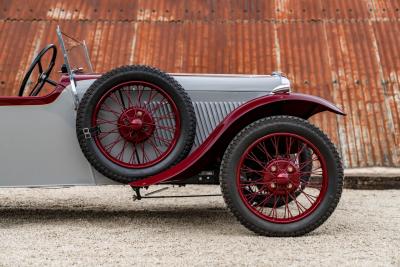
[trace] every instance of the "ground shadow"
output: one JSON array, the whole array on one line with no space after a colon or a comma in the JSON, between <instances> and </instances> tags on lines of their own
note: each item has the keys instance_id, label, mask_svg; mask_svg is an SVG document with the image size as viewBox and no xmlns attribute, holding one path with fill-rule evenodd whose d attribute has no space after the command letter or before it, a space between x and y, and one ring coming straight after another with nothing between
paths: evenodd
<instances>
[{"instance_id":1,"label":"ground shadow","mask_svg":"<svg viewBox=\"0 0 400 267\"><path fill-rule=\"evenodd\" d=\"M85 222L85 224L102 225L106 226L113 225L144 225L151 228L158 228L161 224L163 227L178 228L189 228L193 229L200 228L208 228L212 225L214 230L223 229L226 233L226 229L232 229L232 226L237 229L238 224L234 218L227 209L203 206L199 207L174 207L151 209L147 210L141 209L139 210L135 209L105 210L97 208L72 209L68 207L24 208L13 207L11 208L0 208L0 228L11 228L23 224L43 224L76 223L77 226ZM239 232L244 232L240 229Z\"/></svg>"},{"instance_id":2,"label":"ground shadow","mask_svg":"<svg viewBox=\"0 0 400 267\"><path fill-rule=\"evenodd\" d=\"M214 234L217 232L221 234L234 235L243 235L248 236L254 234L242 227L226 208L207 205L201 205L199 206L188 206L184 207L176 206L163 206L155 208L151 206L148 210L144 207L139 208L113 209L107 206L93 207L80 207L76 209L72 206L34 208L32 207L0 207L0 228L12 228L22 224L71 224L81 225L86 227L90 224L112 228L116 225L129 227L142 226L157 229L161 226L169 228L171 231L184 229L203 230L205 234ZM332 235L337 228L333 225L327 228L323 226L324 230L311 232L306 236Z\"/></svg>"}]
</instances>

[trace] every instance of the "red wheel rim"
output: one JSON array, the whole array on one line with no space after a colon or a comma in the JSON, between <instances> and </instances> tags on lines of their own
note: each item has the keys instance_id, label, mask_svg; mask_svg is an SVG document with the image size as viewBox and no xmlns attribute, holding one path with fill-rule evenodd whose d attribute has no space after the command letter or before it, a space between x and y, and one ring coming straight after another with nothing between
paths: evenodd
<instances>
[{"instance_id":1,"label":"red wheel rim","mask_svg":"<svg viewBox=\"0 0 400 267\"><path fill-rule=\"evenodd\" d=\"M328 183L328 176L325 160L317 147L303 137L292 133L274 133L263 137L252 143L245 151L240 159L237 169L236 182L240 197L243 202L252 213L265 220L276 223L291 223L302 219L310 215L320 204L326 194ZM300 161L300 155L306 148L310 151L310 157L305 161ZM263 204L270 202L273 204L269 206ZM306 175L309 179L303 179ZM312 166L308 169L306 166Z\"/></svg>"},{"instance_id":2,"label":"red wheel rim","mask_svg":"<svg viewBox=\"0 0 400 267\"><path fill-rule=\"evenodd\" d=\"M95 143L104 156L113 162L121 166L129 168L143 168L155 165L163 160L172 151L176 144L180 134L180 118L178 110L172 98L161 88L153 84L140 81L130 81L116 86L105 93L97 104L92 116L92 127L97 127L99 133L94 137Z\"/></svg>"}]
</instances>

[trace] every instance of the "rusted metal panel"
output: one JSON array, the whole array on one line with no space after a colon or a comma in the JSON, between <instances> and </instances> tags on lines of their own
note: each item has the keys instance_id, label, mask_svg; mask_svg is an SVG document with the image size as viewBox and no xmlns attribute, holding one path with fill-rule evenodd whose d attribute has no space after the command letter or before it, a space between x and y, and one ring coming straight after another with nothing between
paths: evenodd
<instances>
[{"instance_id":1,"label":"rusted metal panel","mask_svg":"<svg viewBox=\"0 0 400 267\"><path fill-rule=\"evenodd\" d=\"M55 28L59 23L64 31L87 41L95 70L101 73L121 64L147 64L156 66L168 72L233 73L266 74L278 69L286 73L294 82L295 90L320 96L332 101L344 109L349 115L345 118L323 113L312 120L326 131L341 150L345 165L349 167L384 166L400 166L400 47L400 2L395 0L340 0L324 1L302 0L204 0L186 1L164 0L142 0L134 1L112 0L63 1L49 0L0 0L0 95L16 94L23 75L34 55L47 43L56 42ZM61 64L60 56L57 65Z\"/></svg>"},{"instance_id":2,"label":"rusted metal panel","mask_svg":"<svg viewBox=\"0 0 400 267\"><path fill-rule=\"evenodd\" d=\"M306 0L195 0L187 1L165 0L138 0L134 1L122 0L87 0L83 1L29 0L1 0L0 17L4 19L57 20L103 20L136 21L177 21L188 20L192 21L229 20L235 21L240 20L268 20L277 19L298 20L339 19L365 19L372 18L395 19L400 17L400 3L396 0L357 0L353 1L343 0L318 1Z\"/></svg>"}]
</instances>

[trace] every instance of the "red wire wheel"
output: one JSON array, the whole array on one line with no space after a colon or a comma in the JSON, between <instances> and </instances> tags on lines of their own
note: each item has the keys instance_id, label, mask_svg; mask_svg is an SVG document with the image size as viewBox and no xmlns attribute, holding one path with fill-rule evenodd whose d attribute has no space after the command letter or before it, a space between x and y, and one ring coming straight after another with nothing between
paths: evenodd
<instances>
[{"instance_id":1,"label":"red wire wheel","mask_svg":"<svg viewBox=\"0 0 400 267\"><path fill-rule=\"evenodd\" d=\"M315 146L303 137L292 133L273 133L256 140L248 148L242 156L239 163L236 177L241 199L253 213L265 220L278 223L288 223L300 220L308 216L320 204L326 193L328 182L328 176L325 161L320 152ZM310 158L303 162L300 161L300 155L305 150L311 151ZM273 203L270 206L262 205L266 203ZM311 170L305 167L312 165ZM312 177L307 180L301 177Z\"/></svg>"},{"instance_id":2,"label":"red wire wheel","mask_svg":"<svg viewBox=\"0 0 400 267\"><path fill-rule=\"evenodd\" d=\"M222 192L227 205L240 222L249 229L259 234L269 236L297 236L310 232L322 224L331 214L336 207L341 196L343 181L343 170L340 158L334 146L325 134L307 121L299 118L287 116L273 116L256 121L244 129L235 137L226 150L221 164L220 177Z\"/></svg>"},{"instance_id":3,"label":"red wire wheel","mask_svg":"<svg viewBox=\"0 0 400 267\"><path fill-rule=\"evenodd\" d=\"M99 130L99 134L95 137L95 141L100 150L108 159L117 164L129 168L145 168L156 164L163 160L171 151L175 145L180 135L180 116L177 108L174 102L168 94L158 86L147 82L139 81L132 81L120 84L109 90L100 100L96 106L92 119L92 124L97 126Z\"/></svg>"},{"instance_id":4,"label":"red wire wheel","mask_svg":"<svg viewBox=\"0 0 400 267\"><path fill-rule=\"evenodd\" d=\"M88 88L80 102L77 114L76 128L78 140L83 153L92 166L103 175L120 183L128 183L160 173L181 161L188 155L194 142L196 127L196 118L192 103L188 95L179 83L170 75L152 67L141 65L132 65L114 69L100 77Z\"/></svg>"}]
</instances>

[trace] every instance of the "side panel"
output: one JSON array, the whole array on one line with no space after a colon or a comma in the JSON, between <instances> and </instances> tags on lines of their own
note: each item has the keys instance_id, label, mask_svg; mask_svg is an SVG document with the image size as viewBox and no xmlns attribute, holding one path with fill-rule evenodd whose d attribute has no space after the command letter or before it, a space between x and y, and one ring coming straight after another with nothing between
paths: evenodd
<instances>
[{"instance_id":1,"label":"side panel","mask_svg":"<svg viewBox=\"0 0 400 267\"><path fill-rule=\"evenodd\" d=\"M5 106L0 106L0 186L5 187L34 186L69 185L91 185L95 183L92 170L80 149L75 132L75 114L71 91L67 87L55 101L47 105Z\"/></svg>"},{"instance_id":2,"label":"side panel","mask_svg":"<svg viewBox=\"0 0 400 267\"><path fill-rule=\"evenodd\" d=\"M70 88L67 87L55 100L43 105L33 98L34 103L24 103L18 99L4 98L4 103L0 107L0 186L5 187L75 185L111 184L116 183L97 172L90 166L80 149L75 132L75 113ZM214 91L186 86L194 104L198 121L198 125L195 149L184 161L166 171L154 176L133 183L134 186L145 186L167 181L173 181L187 178L203 170L223 152L225 143L229 141L244 124L252 122L259 116L265 116L277 114L293 114L307 118L316 113L327 110L340 114L343 113L330 103L320 98L299 94L277 95L270 95L260 87L251 91L241 90L230 91L226 90ZM94 80L84 79L78 82L78 91L80 98ZM13 105L16 100L19 105Z\"/></svg>"}]
</instances>

